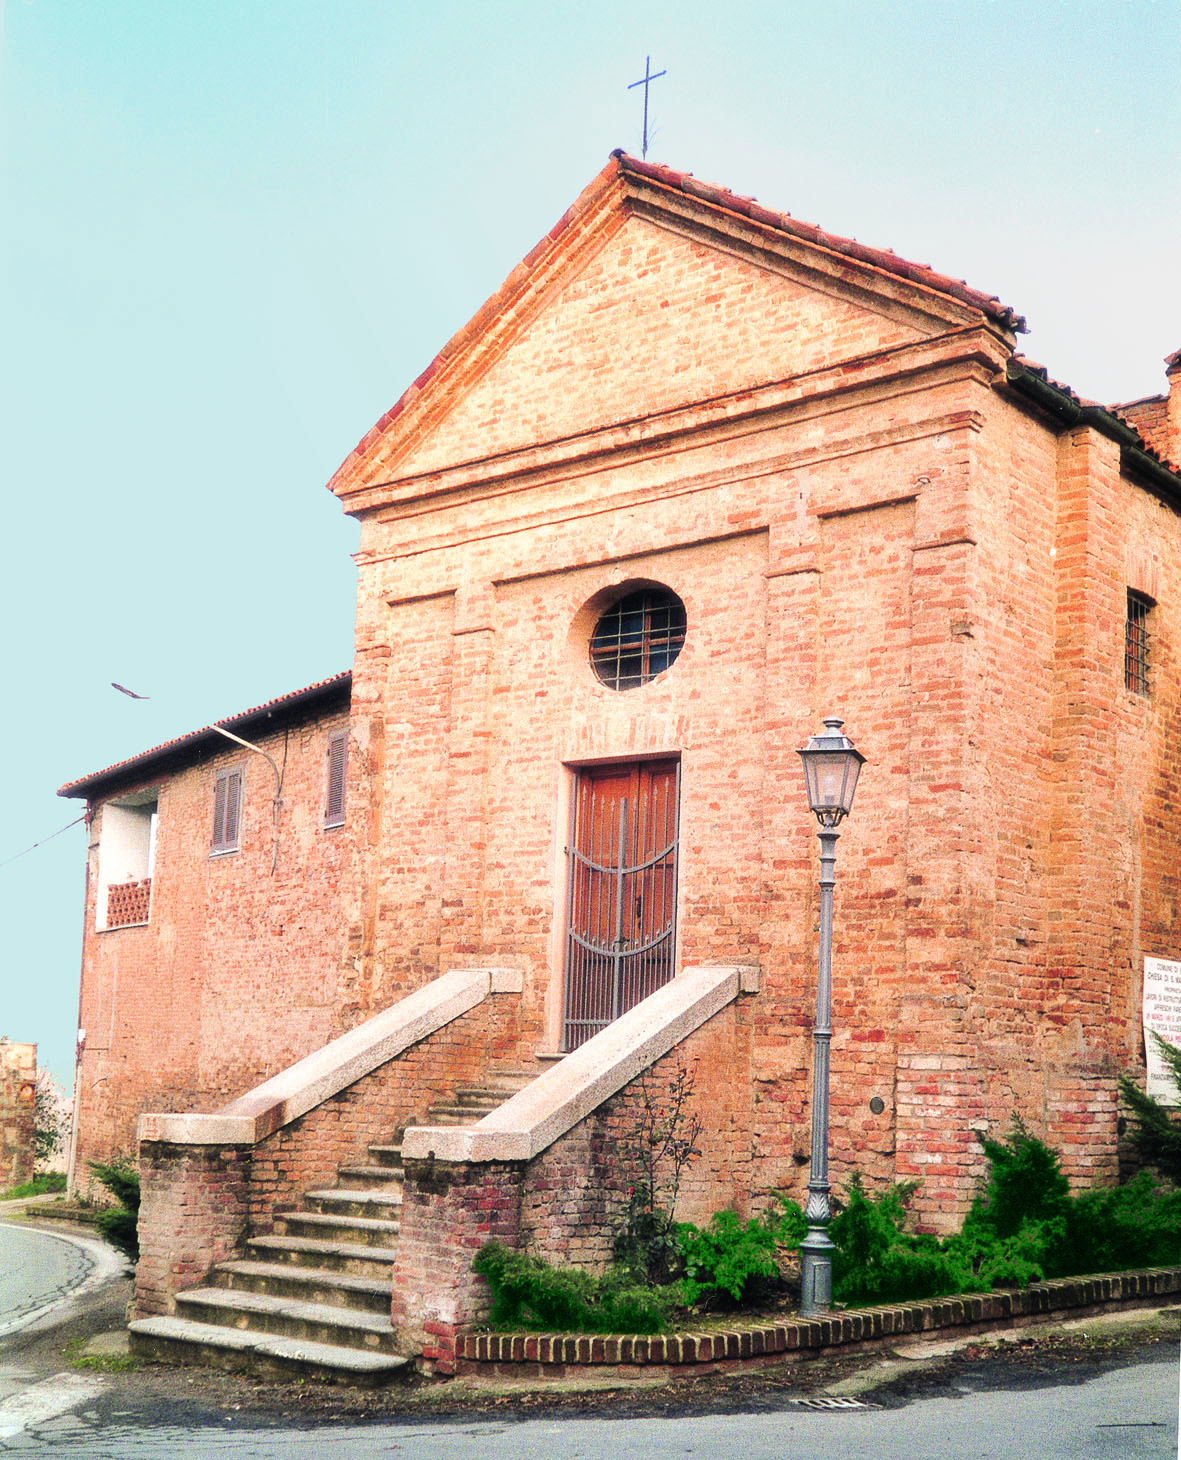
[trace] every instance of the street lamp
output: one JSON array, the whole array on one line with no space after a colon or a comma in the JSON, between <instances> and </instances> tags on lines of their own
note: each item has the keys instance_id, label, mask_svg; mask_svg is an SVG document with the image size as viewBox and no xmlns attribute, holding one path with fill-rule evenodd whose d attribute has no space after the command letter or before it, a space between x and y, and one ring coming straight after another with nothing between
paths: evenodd
<instances>
[{"instance_id":1,"label":"street lamp","mask_svg":"<svg viewBox=\"0 0 1181 1460\"><path fill-rule=\"evenodd\" d=\"M831 965L836 842L839 836L838 825L851 810L860 770L865 758L841 731L843 720L832 715L824 720L825 730L815 736L798 752L802 759L809 807L819 820L820 858L820 919L818 961L817 1012L815 1024L810 1175L805 1213L809 1229L801 1245L801 1315L808 1318L828 1310L831 1304L833 1244L826 1231L831 1216L828 1175L829 1078L831 1030Z\"/></svg>"}]
</instances>

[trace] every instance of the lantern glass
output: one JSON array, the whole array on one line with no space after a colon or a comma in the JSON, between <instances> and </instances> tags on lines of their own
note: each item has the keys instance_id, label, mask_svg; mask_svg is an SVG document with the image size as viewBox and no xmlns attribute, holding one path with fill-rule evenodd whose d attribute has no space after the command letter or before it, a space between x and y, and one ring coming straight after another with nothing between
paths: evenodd
<instances>
[{"instance_id":1,"label":"lantern glass","mask_svg":"<svg viewBox=\"0 0 1181 1460\"><path fill-rule=\"evenodd\" d=\"M809 808L816 814L822 825L835 826L851 811L863 757L841 730L842 720L830 716L825 722L825 731L813 737L799 753L803 762Z\"/></svg>"}]
</instances>

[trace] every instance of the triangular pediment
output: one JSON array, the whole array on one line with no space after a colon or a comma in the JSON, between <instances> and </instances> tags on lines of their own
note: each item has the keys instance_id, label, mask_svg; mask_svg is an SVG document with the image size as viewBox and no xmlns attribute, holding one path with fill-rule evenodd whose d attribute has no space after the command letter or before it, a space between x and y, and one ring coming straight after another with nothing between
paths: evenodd
<instances>
[{"instance_id":1,"label":"triangular pediment","mask_svg":"<svg viewBox=\"0 0 1181 1460\"><path fill-rule=\"evenodd\" d=\"M360 445L333 479L332 488L346 498L383 482L410 478L571 438L799 376L990 319L1004 330L1021 324L996 301L890 256L827 235L666 171L616 157L570 212Z\"/></svg>"}]
</instances>

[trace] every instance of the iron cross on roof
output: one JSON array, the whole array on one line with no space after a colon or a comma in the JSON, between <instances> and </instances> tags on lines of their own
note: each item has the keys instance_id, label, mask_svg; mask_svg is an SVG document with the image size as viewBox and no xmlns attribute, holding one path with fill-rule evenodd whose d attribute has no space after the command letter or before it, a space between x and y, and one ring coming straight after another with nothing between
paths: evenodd
<instances>
[{"instance_id":1,"label":"iron cross on roof","mask_svg":"<svg viewBox=\"0 0 1181 1460\"><path fill-rule=\"evenodd\" d=\"M629 85L627 89L633 89L638 86L644 86L643 136L642 141L642 157L646 159L649 139L648 128L649 100L649 86L652 81L666 75L668 71L664 70L657 73L650 73L650 56L646 56L645 77Z\"/></svg>"}]
</instances>

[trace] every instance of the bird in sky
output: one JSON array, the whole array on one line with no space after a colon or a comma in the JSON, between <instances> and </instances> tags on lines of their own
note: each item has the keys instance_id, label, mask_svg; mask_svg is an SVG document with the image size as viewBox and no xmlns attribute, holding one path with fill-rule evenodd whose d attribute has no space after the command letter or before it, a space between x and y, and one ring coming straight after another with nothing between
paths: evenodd
<instances>
[{"instance_id":1,"label":"bird in sky","mask_svg":"<svg viewBox=\"0 0 1181 1460\"><path fill-rule=\"evenodd\" d=\"M119 683L112 681L110 686L130 698L137 700L144 700L151 697L145 696L137 693Z\"/></svg>"}]
</instances>

